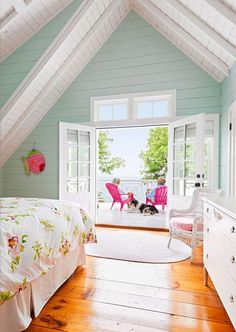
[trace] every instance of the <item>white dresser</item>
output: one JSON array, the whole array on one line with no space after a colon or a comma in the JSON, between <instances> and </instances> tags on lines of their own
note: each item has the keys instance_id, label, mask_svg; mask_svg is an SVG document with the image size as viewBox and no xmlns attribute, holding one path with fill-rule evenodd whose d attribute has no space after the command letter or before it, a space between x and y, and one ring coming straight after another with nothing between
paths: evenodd
<instances>
[{"instance_id":1,"label":"white dresser","mask_svg":"<svg viewBox=\"0 0 236 332\"><path fill-rule=\"evenodd\" d=\"M204 198L204 264L206 275L206 285L207 283L208 273L233 324L236 330L236 200L234 200L223 198L214 198L208 199Z\"/></svg>"}]
</instances>

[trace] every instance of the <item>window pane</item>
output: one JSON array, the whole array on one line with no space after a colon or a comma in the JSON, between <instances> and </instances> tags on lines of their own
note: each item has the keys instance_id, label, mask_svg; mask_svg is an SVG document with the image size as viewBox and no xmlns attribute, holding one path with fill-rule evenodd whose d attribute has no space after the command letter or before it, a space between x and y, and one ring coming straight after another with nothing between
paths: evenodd
<instances>
[{"instance_id":1,"label":"window pane","mask_svg":"<svg viewBox=\"0 0 236 332\"><path fill-rule=\"evenodd\" d=\"M196 123L194 123L186 125L186 141L192 140L196 138Z\"/></svg>"},{"instance_id":2,"label":"window pane","mask_svg":"<svg viewBox=\"0 0 236 332\"><path fill-rule=\"evenodd\" d=\"M71 161L77 161L78 159L78 150L77 146L68 146L68 160Z\"/></svg>"},{"instance_id":3,"label":"window pane","mask_svg":"<svg viewBox=\"0 0 236 332\"><path fill-rule=\"evenodd\" d=\"M78 131L76 130L67 130L67 142L70 144L78 144Z\"/></svg>"},{"instance_id":4,"label":"window pane","mask_svg":"<svg viewBox=\"0 0 236 332\"><path fill-rule=\"evenodd\" d=\"M67 182L67 192L72 193L76 193L78 188L77 187L77 179L68 179Z\"/></svg>"},{"instance_id":5,"label":"window pane","mask_svg":"<svg viewBox=\"0 0 236 332\"><path fill-rule=\"evenodd\" d=\"M175 162L174 165L174 177L181 178L184 176L184 171L183 173L184 169L183 164L182 162Z\"/></svg>"},{"instance_id":6,"label":"window pane","mask_svg":"<svg viewBox=\"0 0 236 332\"><path fill-rule=\"evenodd\" d=\"M85 177L91 176L90 175L90 163L86 163L82 162L80 164L80 176Z\"/></svg>"},{"instance_id":7,"label":"window pane","mask_svg":"<svg viewBox=\"0 0 236 332\"><path fill-rule=\"evenodd\" d=\"M128 109L127 104L115 104L113 107L113 120L118 120L127 119L128 117Z\"/></svg>"},{"instance_id":8,"label":"window pane","mask_svg":"<svg viewBox=\"0 0 236 332\"><path fill-rule=\"evenodd\" d=\"M112 120L112 105L99 105L98 108L97 116L97 120L101 121Z\"/></svg>"},{"instance_id":9,"label":"window pane","mask_svg":"<svg viewBox=\"0 0 236 332\"><path fill-rule=\"evenodd\" d=\"M156 117L163 117L168 116L168 100L161 100L157 101L154 101L153 104L153 116Z\"/></svg>"},{"instance_id":10,"label":"window pane","mask_svg":"<svg viewBox=\"0 0 236 332\"><path fill-rule=\"evenodd\" d=\"M196 172L196 166L195 162L185 162L185 177L188 178L195 178Z\"/></svg>"},{"instance_id":11,"label":"window pane","mask_svg":"<svg viewBox=\"0 0 236 332\"><path fill-rule=\"evenodd\" d=\"M148 102L138 102L137 105L137 118L148 118L152 117L152 102L150 101L146 101Z\"/></svg>"},{"instance_id":12,"label":"window pane","mask_svg":"<svg viewBox=\"0 0 236 332\"><path fill-rule=\"evenodd\" d=\"M174 195L184 195L184 180L173 180L173 185Z\"/></svg>"},{"instance_id":13,"label":"window pane","mask_svg":"<svg viewBox=\"0 0 236 332\"><path fill-rule=\"evenodd\" d=\"M88 146L82 145L79 147L79 151L80 161L89 161L90 159L90 148Z\"/></svg>"},{"instance_id":14,"label":"window pane","mask_svg":"<svg viewBox=\"0 0 236 332\"><path fill-rule=\"evenodd\" d=\"M174 128L174 140L175 144L177 142L183 142L184 140L184 126L182 126Z\"/></svg>"},{"instance_id":15,"label":"window pane","mask_svg":"<svg viewBox=\"0 0 236 332\"><path fill-rule=\"evenodd\" d=\"M187 143L185 146L185 156L186 160L195 160L196 158L196 145L191 143Z\"/></svg>"},{"instance_id":16,"label":"window pane","mask_svg":"<svg viewBox=\"0 0 236 332\"><path fill-rule=\"evenodd\" d=\"M195 181L191 180L186 180L185 183L185 196L192 196L193 193L196 188L195 187Z\"/></svg>"},{"instance_id":17,"label":"window pane","mask_svg":"<svg viewBox=\"0 0 236 332\"><path fill-rule=\"evenodd\" d=\"M90 133L85 131L81 131L80 134L80 144L83 144L90 145Z\"/></svg>"},{"instance_id":18,"label":"window pane","mask_svg":"<svg viewBox=\"0 0 236 332\"><path fill-rule=\"evenodd\" d=\"M79 192L90 192L90 179L88 178L84 179L80 179L78 185Z\"/></svg>"},{"instance_id":19,"label":"window pane","mask_svg":"<svg viewBox=\"0 0 236 332\"><path fill-rule=\"evenodd\" d=\"M77 164L78 166L77 162L68 162L67 171L67 177L72 178L77 177L78 175L78 171Z\"/></svg>"},{"instance_id":20,"label":"window pane","mask_svg":"<svg viewBox=\"0 0 236 332\"><path fill-rule=\"evenodd\" d=\"M184 159L184 144L177 144L175 145L174 146L174 160L176 161L180 161Z\"/></svg>"}]
</instances>

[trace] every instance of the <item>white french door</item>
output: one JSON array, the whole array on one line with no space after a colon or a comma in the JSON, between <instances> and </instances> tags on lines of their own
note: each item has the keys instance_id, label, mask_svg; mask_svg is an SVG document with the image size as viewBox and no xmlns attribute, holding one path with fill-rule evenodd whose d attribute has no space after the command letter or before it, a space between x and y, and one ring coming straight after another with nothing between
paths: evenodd
<instances>
[{"instance_id":1,"label":"white french door","mask_svg":"<svg viewBox=\"0 0 236 332\"><path fill-rule=\"evenodd\" d=\"M95 187L96 179L95 146L95 128L93 127L69 123L63 123L61 122L59 126L60 135L59 142L59 161L60 165L59 170L59 198L62 199L77 202L84 206L91 214L94 218L96 209L95 204L96 192Z\"/></svg>"},{"instance_id":2,"label":"white french door","mask_svg":"<svg viewBox=\"0 0 236 332\"><path fill-rule=\"evenodd\" d=\"M168 159L168 204L169 208L185 208L189 206L192 194L195 188L204 186L204 153L205 131L205 114L200 114L172 122L169 126L169 136Z\"/></svg>"}]
</instances>

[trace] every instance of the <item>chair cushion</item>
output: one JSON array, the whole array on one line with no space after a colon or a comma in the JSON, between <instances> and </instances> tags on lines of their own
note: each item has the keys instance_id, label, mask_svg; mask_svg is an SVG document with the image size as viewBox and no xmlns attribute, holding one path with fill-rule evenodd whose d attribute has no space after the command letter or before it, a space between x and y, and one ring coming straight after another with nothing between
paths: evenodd
<instances>
[{"instance_id":1,"label":"chair cushion","mask_svg":"<svg viewBox=\"0 0 236 332\"><path fill-rule=\"evenodd\" d=\"M178 217L173 217L170 219L170 223L172 227L180 230L187 231L192 231L193 225L193 217L189 216L176 216ZM203 230L203 226L204 225L200 224L198 226L198 231L202 231Z\"/></svg>"}]
</instances>

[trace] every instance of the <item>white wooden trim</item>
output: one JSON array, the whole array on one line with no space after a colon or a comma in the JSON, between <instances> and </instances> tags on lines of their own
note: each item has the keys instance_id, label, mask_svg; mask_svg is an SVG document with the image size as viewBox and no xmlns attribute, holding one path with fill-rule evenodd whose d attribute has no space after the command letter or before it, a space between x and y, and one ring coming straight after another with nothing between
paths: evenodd
<instances>
[{"instance_id":1,"label":"white wooden trim","mask_svg":"<svg viewBox=\"0 0 236 332\"><path fill-rule=\"evenodd\" d=\"M137 0L138 3L149 11L150 14L156 16L158 20L159 20L176 34L182 39L188 43L194 49L203 56L206 57L209 62L217 68L223 74L227 76L229 76L229 69L227 65L211 52L201 43L195 39L192 35L187 32L181 27L177 24L167 15L156 6L149 0Z\"/></svg>"},{"instance_id":2,"label":"white wooden trim","mask_svg":"<svg viewBox=\"0 0 236 332\"><path fill-rule=\"evenodd\" d=\"M232 45L214 30L198 17L194 14L188 9L179 2L176 0L168 0L168 4L169 6L180 14L187 20L204 35L211 40L217 45L225 52L226 52L234 59L236 59L236 48ZM153 2L157 4L162 2L159 0L154 0Z\"/></svg>"},{"instance_id":3,"label":"white wooden trim","mask_svg":"<svg viewBox=\"0 0 236 332\"><path fill-rule=\"evenodd\" d=\"M199 59L188 52L180 45L176 42L174 38L167 34L165 31L154 25L153 21L146 17L147 16L138 9L140 8L134 7L134 11L135 11L140 15L155 29L160 33L168 40L179 49L180 49L182 53L183 53L201 68L206 72L215 80L220 83L222 82L225 77L224 73L222 79L219 79L214 72L210 71L206 66L204 66L202 62L198 60Z\"/></svg>"},{"instance_id":4,"label":"white wooden trim","mask_svg":"<svg viewBox=\"0 0 236 332\"><path fill-rule=\"evenodd\" d=\"M228 130L228 195L230 198L233 194L233 183L232 179L233 175L232 161L231 157L232 159L232 131ZM228 129L229 127L230 122L231 124L232 118L232 113L235 112L236 112L236 99L230 106L228 111ZM236 129L235 130L236 132Z\"/></svg>"},{"instance_id":5,"label":"white wooden trim","mask_svg":"<svg viewBox=\"0 0 236 332\"><path fill-rule=\"evenodd\" d=\"M0 63L2 62L12 54L17 48L21 46L26 42L33 36L38 32L45 26L61 12L73 2L75 0L67 0L67 1L64 5L60 7L60 9L55 11L53 15L52 15L46 20L44 24L40 25L39 27L35 29L30 33L28 34L26 38L22 39L22 42L18 44L8 53L3 57L0 58ZM1 23L0 28L0 32L6 28L14 19L17 15L16 11L15 13L14 11L13 13L6 17ZM26 5L29 6L30 4L33 0L25 0ZM50 48L49 46L48 50Z\"/></svg>"},{"instance_id":6,"label":"white wooden trim","mask_svg":"<svg viewBox=\"0 0 236 332\"><path fill-rule=\"evenodd\" d=\"M10 145L5 144L7 148L7 154L5 150L0 156L0 167L9 159L11 155L16 149L24 140L28 135L37 125L47 112L63 94L76 76L78 75L80 71L84 68L94 55L102 46L125 17L126 17L130 10L129 7L123 14L120 21L117 21L116 23L109 32L104 40L104 42L98 46L98 48L92 53L87 58L83 65L80 69L75 75L67 84L64 88L60 90L57 96L44 111L39 115L37 117L36 121L31 120L31 127L24 128L22 132L21 128L23 121L22 120L15 125L10 133L7 138L8 142L12 139L13 140L18 130L21 130L21 136L18 135L18 141ZM28 111L24 117L24 122L31 117L34 112L34 108L31 108L31 112ZM37 104L33 104L35 108L43 99L39 100ZM54 87L55 86L49 87L49 90ZM3 152L3 147L2 150Z\"/></svg>"},{"instance_id":7,"label":"white wooden trim","mask_svg":"<svg viewBox=\"0 0 236 332\"><path fill-rule=\"evenodd\" d=\"M206 114L206 121L209 120L213 121L214 128L213 139L213 157L215 168L212 170L213 174L212 179L213 177L213 188L215 189L219 188L219 124L220 114Z\"/></svg>"},{"instance_id":8,"label":"white wooden trim","mask_svg":"<svg viewBox=\"0 0 236 332\"><path fill-rule=\"evenodd\" d=\"M216 0L203 0L209 5L227 20L232 24L235 26L236 24L236 15L232 9L230 9L221 2L222 1Z\"/></svg>"},{"instance_id":9,"label":"white wooden trim","mask_svg":"<svg viewBox=\"0 0 236 332\"><path fill-rule=\"evenodd\" d=\"M26 5L24 1L25 0L8 0L9 3L14 7L16 12L19 13L20 13L26 10Z\"/></svg>"},{"instance_id":10,"label":"white wooden trim","mask_svg":"<svg viewBox=\"0 0 236 332\"><path fill-rule=\"evenodd\" d=\"M123 94L106 96L90 97L90 123L98 127L106 127L109 121L109 126L113 127L122 126L132 126L145 124L146 125L151 125L160 124L158 125L169 123L170 119L174 119L176 115L176 90L175 89L171 90L164 90L147 92L137 93ZM139 119L135 118L135 99L138 98L154 97L155 96L168 96L171 102L170 108L169 113L170 111L170 116L166 117L148 118L144 119ZM124 99L128 99L128 119L123 120L103 121L99 121L94 118L96 114L95 109L96 102L121 100Z\"/></svg>"},{"instance_id":11,"label":"white wooden trim","mask_svg":"<svg viewBox=\"0 0 236 332\"><path fill-rule=\"evenodd\" d=\"M3 117L22 94L30 85L31 83L37 76L50 59L51 57L62 44L68 35L75 27L81 19L90 6L92 6L94 0L87 1L85 5L83 1L78 9L53 42L49 47L44 53L29 73L17 88L8 100L1 110L2 116Z\"/></svg>"}]
</instances>

